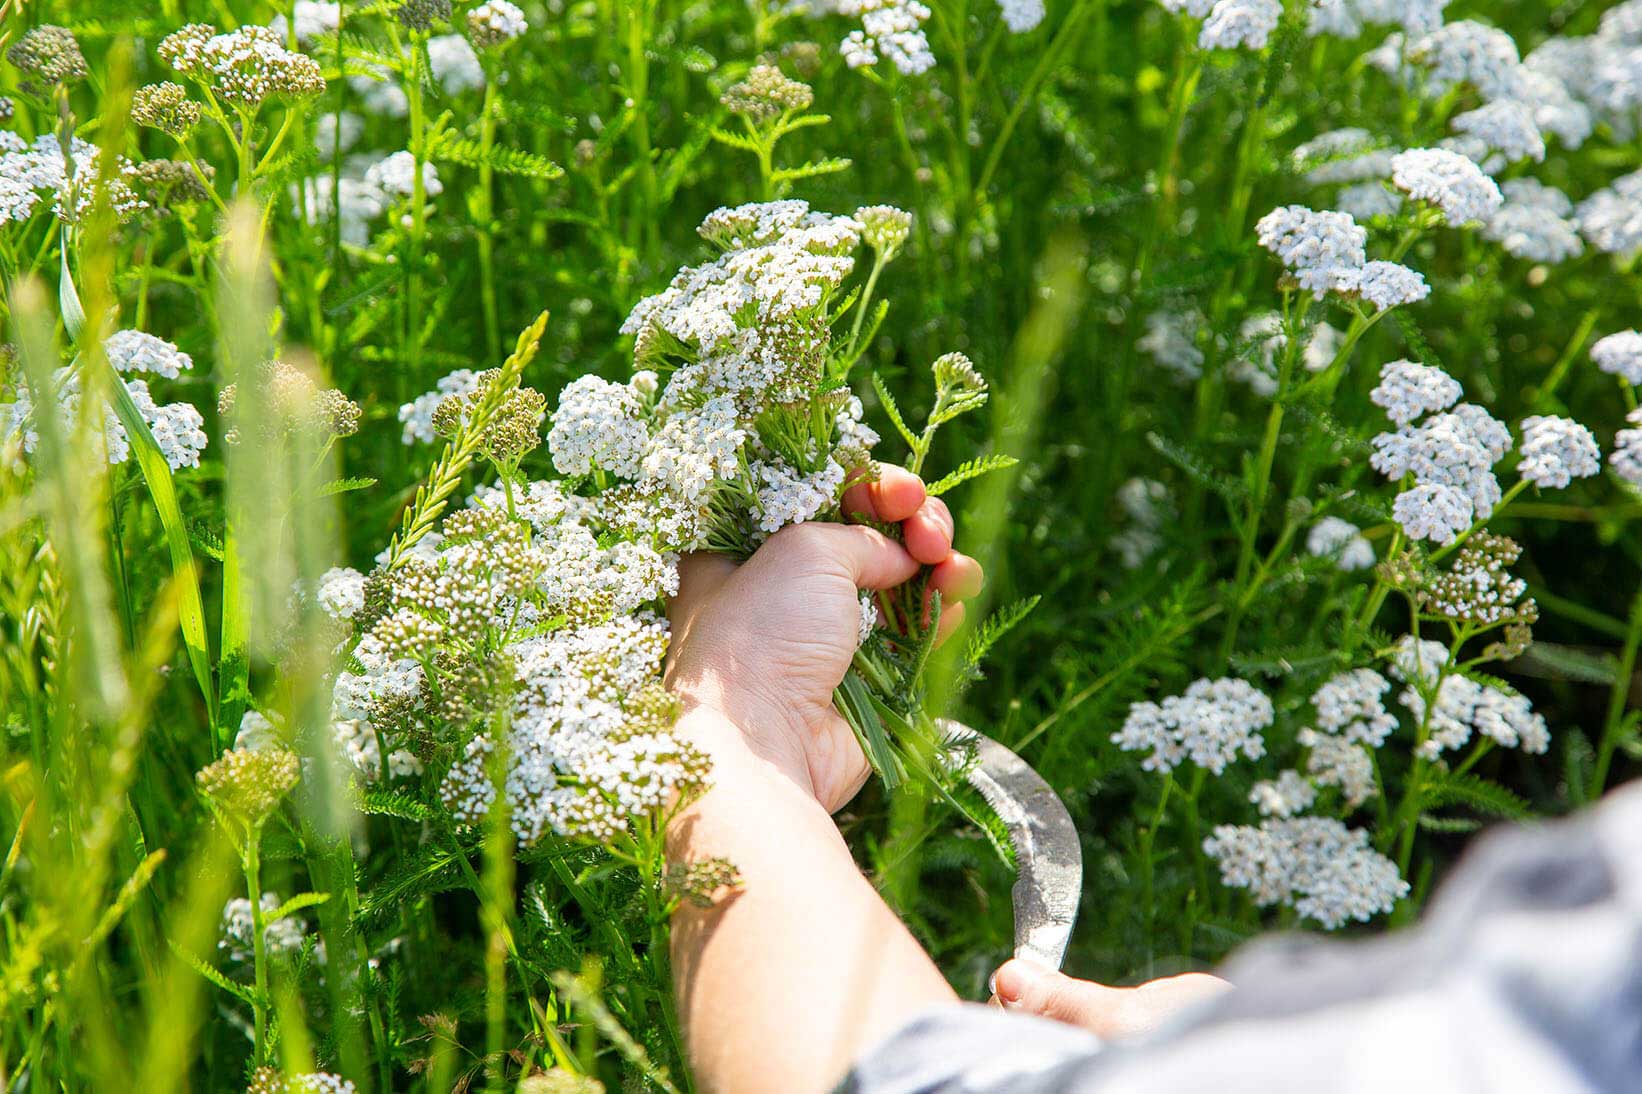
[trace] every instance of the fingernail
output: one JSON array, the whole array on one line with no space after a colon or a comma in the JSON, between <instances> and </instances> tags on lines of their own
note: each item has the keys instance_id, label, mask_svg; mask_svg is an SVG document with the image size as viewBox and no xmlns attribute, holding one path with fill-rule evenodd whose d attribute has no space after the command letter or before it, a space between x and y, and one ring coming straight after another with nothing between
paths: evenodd
<instances>
[{"instance_id":1,"label":"fingernail","mask_svg":"<svg viewBox=\"0 0 1642 1094\"><path fill-rule=\"evenodd\" d=\"M997 996L997 975L995 971L989 978L987 986L989 995L993 996Z\"/></svg>"},{"instance_id":2,"label":"fingernail","mask_svg":"<svg viewBox=\"0 0 1642 1094\"><path fill-rule=\"evenodd\" d=\"M1049 970L1028 959L1017 958L1008 962L993 974L993 991L1005 1008L1016 1007L1034 983L1049 974Z\"/></svg>"}]
</instances>

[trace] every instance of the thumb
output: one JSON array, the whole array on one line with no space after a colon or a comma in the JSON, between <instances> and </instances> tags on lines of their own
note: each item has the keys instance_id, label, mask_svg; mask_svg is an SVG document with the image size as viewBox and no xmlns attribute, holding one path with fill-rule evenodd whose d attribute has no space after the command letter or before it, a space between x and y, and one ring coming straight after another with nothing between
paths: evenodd
<instances>
[{"instance_id":1,"label":"thumb","mask_svg":"<svg viewBox=\"0 0 1642 1094\"><path fill-rule=\"evenodd\" d=\"M807 522L784 530L777 536L788 535L800 538L812 552L841 569L859 589L873 590L888 589L910 580L918 571L919 565L901 544L866 526L816 522Z\"/></svg>"},{"instance_id":2,"label":"thumb","mask_svg":"<svg viewBox=\"0 0 1642 1094\"><path fill-rule=\"evenodd\" d=\"M1111 1036L1125 992L1089 981L1077 980L1024 959L1012 959L999 968L993 979L993 989L1004 1007L1082 1027L1102 1036Z\"/></svg>"}]
</instances>

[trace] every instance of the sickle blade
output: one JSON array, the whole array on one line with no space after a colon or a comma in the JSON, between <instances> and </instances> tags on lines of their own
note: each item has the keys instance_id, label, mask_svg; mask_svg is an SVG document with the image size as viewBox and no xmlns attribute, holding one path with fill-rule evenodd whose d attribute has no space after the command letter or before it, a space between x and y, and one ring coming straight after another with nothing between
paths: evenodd
<instances>
[{"instance_id":1,"label":"sickle blade","mask_svg":"<svg viewBox=\"0 0 1642 1094\"><path fill-rule=\"evenodd\" d=\"M962 747L974 747L977 758L967 773L969 783L986 800L1004 824L1015 851L1018 873L1012 892L1015 921L1015 956L1027 958L1053 970L1061 967L1076 917L1082 886L1082 855L1078 835L1066 807L1042 777L1018 755L987 736L953 722L945 722L944 727Z\"/></svg>"}]
</instances>

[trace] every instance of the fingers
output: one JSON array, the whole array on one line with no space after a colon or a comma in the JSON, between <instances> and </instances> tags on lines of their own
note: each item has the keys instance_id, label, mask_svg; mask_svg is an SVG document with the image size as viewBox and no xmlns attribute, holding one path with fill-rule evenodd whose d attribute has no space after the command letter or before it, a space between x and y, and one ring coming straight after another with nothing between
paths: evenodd
<instances>
[{"instance_id":1,"label":"fingers","mask_svg":"<svg viewBox=\"0 0 1642 1094\"><path fill-rule=\"evenodd\" d=\"M928 587L942 593L943 603L950 603L975 597L981 590L984 580L982 568L975 559L957 552L950 552L947 558L933 566Z\"/></svg>"},{"instance_id":2,"label":"fingers","mask_svg":"<svg viewBox=\"0 0 1642 1094\"><path fill-rule=\"evenodd\" d=\"M884 523L898 523L912 517L925 502L926 496L924 485L917 475L892 465L881 465L877 480L858 483L847 490L843 497L844 513Z\"/></svg>"},{"instance_id":3,"label":"fingers","mask_svg":"<svg viewBox=\"0 0 1642 1094\"><path fill-rule=\"evenodd\" d=\"M1133 988L1114 988L1048 971L1028 961L1013 960L1000 967L994 978L995 995L1006 1008L1015 1009L1079 1026L1105 1038L1132 1037L1153 1031L1181 1012L1230 989L1228 982L1206 974L1188 974L1152 981Z\"/></svg>"},{"instance_id":4,"label":"fingers","mask_svg":"<svg viewBox=\"0 0 1642 1094\"><path fill-rule=\"evenodd\" d=\"M944 561L951 555L955 529L955 522L946 504L938 498L924 499L920 507L902 521L903 539L910 554L921 563L934 566Z\"/></svg>"}]
</instances>

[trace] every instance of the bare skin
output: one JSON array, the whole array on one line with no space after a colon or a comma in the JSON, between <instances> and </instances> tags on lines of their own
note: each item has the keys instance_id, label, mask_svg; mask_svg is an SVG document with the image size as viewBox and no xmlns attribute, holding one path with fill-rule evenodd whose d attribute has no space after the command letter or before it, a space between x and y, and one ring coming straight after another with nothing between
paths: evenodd
<instances>
[{"instance_id":1,"label":"bare skin","mask_svg":"<svg viewBox=\"0 0 1642 1094\"><path fill-rule=\"evenodd\" d=\"M680 592L669 607L674 636L668 682L685 706L678 730L713 756L715 787L677 818L669 832L669 854L676 862L726 857L741 871L742 889L705 910L687 906L675 916L672 951L679 1008L695 1073L702 1089L722 1093L830 1090L860 1053L928 1007L957 999L929 957L860 873L830 816L852 798L868 777L869 765L831 699L856 650L860 591L894 588L928 565L943 600L942 631L960 625L964 600L980 591L980 565L953 550L954 522L948 509L908 472L886 467L878 482L853 487L844 497L846 511L901 526L901 544L861 525L804 524L781 531L741 566L719 556L695 556L683 560ZM1109 989L1009 963L999 970L996 990L1006 1005L1081 1025L1108 1036L1147 1028L1203 994L1209 977L1176 978L1135 989Z\"/></svg>"}]
</instances>

